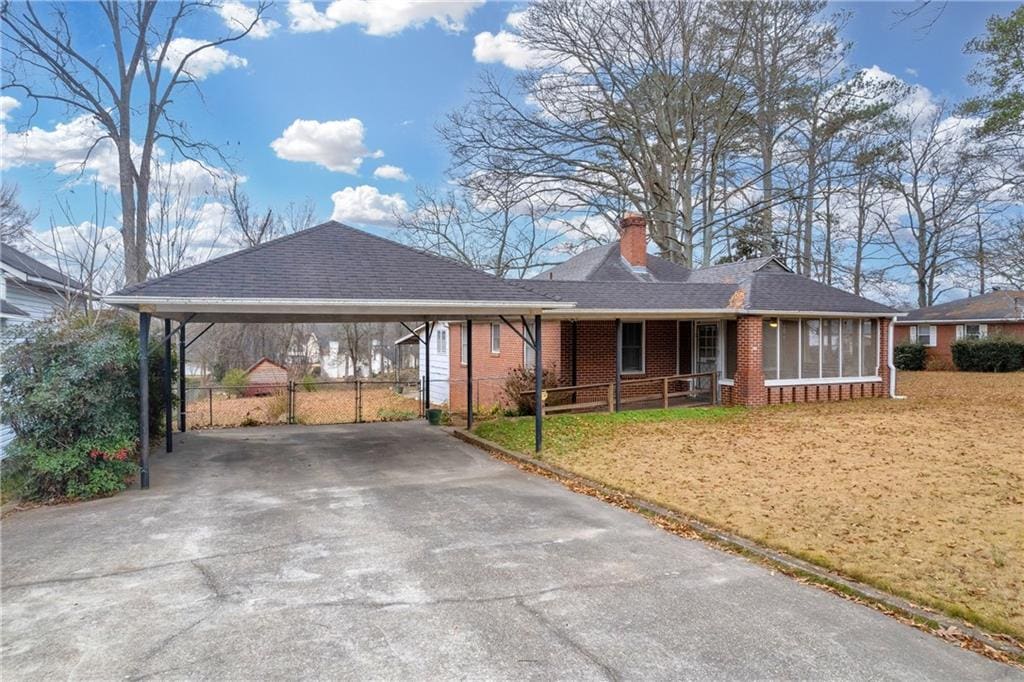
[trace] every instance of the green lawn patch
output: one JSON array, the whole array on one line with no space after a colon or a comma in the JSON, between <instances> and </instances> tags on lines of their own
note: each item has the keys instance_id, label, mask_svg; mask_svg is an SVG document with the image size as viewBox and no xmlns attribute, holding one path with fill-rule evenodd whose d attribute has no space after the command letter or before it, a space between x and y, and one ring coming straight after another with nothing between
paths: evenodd
<instances>
[{"instance_id":1,"label":"green lawn patch","mask_svg":"<svg viewBox=\"0 0 1024 682\"><path fill-rule=\"evenodd\" d=\"M734 418L747 412L741 408L701 407L628 411L612 413L570 414L548 416L543 419L544 439L544 452L554 456L565 454L606 438L615 428L627 425L684 421L716 422ZM527 453L534 453L534 417L518 417L497 419L480 423L474 430L476 434L511 450Z\"/></svg>"}]
</instances>

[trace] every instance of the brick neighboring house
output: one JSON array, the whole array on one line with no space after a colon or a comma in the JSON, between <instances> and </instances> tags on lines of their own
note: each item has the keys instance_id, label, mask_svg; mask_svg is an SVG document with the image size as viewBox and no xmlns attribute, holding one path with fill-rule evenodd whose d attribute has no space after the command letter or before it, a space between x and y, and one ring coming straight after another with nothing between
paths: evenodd
<instances>
[{"instance_id":1,"label":"brick neighboring house","mask_svg":"<svg viewBox=\"0 0 1024 682\"><path fill-rule=\"evenodd\" d=\"M981 338L999 334L1014 335L1024 337L1024 290L995 290L985 294L918 309L911 311L896 323L895 334L895 343L919 342L926 346L927 358L934 364L952 367L951 343L962 338Z\"/></svg>"},{"instance_id":2,"label":"brick neighboring house","mask_svg":"<svg viewBox=\"0 0 1024 682\"><path fill-rule=\"evenodd\" d=\"M710 371L716 373L723 404L754 406L777 403L826 401L892 396L890 326L899 313L891 308L795 274L774 256L692 270L647 253L647 230L643 217L627 216L620 225L620 241L589 249L519 285L555 300L575 302L575 307L543 314L542 363L558 375L563 386L615 382L617 342L621 334L623 397L651 392L652 385L628 381ZM502 381L513 368L533 365L532 349L522 340L523 320L473 322L473 366L475 403L483 406L501 403ZM465 322L449 322L450 404L457 409L465 404L466 369Z\"/></svg>"}]
</instances>

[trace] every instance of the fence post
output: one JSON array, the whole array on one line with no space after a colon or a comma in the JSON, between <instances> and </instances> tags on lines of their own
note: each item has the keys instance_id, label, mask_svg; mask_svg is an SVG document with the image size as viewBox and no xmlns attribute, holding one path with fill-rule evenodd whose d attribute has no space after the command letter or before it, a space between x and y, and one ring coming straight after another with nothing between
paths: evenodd
<instances>
[{"instance_id":1,"label":"fence post","mask_svg":"<svg viewBox=\"0 0 1024 682\"><path fill-rule=\"evenodd\" d=\"M214 423L213 416L213 387L208 387L209 421L209 425L212 429Z\"/></svg>"},{"instance_id":2,"label":"fence post","mask_svg":"<svg viewBox=\"0 0 1024 682\"><path fill-rule=\"evenodd\" d=\"M717 372L712 372L710 386L711 384L711 404L715 406L718 402L717 392Z\"/></svg>"},{"instance_id":3,"label":"fence post","mask_svg":"<svg viewBox=\"0 0 1024 682\"><path fill-rule=\"evenodd\" d=\"M668 396L669 392L669 381L668 377L663 377L663 408L669 408L669 400Z\"/></svg>"},{"instance_id":4,"label":"fence post","mask_svg":"<svg viewBox=\"0 0 1024 682\"><path fill-rule=\"evenodd\" d=\"M355 423L361 423L362 418L361 409L361 382L357 377L355 387Z\"/></svg>"},{"instance_id":5,"label":"fence post","mask_svg":"<svg viewBox=\"0 0 1024 682\"><path fill-rule=\"evenodd\" d=\"M288 385L288 424L295 424L295 384L294 380L289 380Z\"/></svg>"},{"instance_id":6,"label":"fence post","mask_svg":"<svg viewBox=\"0 0 1024 682\"><path fill-rule=\"evenodd\" d=\"M615 412L615 399L614 392L615 386L612 382L608 386L608 393L607 397L608 403L608 412Z\"/></svg>"}]
</instances>

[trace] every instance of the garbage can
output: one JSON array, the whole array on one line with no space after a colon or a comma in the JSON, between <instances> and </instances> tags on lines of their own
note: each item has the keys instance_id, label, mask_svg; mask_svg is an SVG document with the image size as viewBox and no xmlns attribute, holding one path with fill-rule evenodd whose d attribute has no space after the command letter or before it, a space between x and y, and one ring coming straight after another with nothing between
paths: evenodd
<instances>
[{"instance_id":1,"label":"garbage can","mask_svg":"<svg viewBox=\"0 0 1024 682\"><path fill-rule=\"evenodd\" d=\"M436 426L441 424L442 414L442 410L437 408L431 408L427 410L428 424Z\"/></svg>"}]
</instances>

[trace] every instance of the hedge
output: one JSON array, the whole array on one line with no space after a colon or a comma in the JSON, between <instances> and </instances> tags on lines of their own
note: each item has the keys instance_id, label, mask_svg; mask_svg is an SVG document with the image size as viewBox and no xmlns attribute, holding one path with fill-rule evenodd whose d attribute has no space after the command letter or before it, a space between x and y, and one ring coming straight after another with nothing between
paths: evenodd
<instances>
[{"instance_id":1,"label":"hedge","mask_svg":"<svg viewBox=\"0 0 1024 682\"><path fill-rule=\"evenodd\" d=\"M78 499L109 495L127 488L138 471L138 330L134 321L123 315L108 315L100 319L38 322L30 326L17 326L17 333L23 340L5 344L0 387L0 408L16 435L3 462L4 494L33 500ZM150 430L156 436L162 434L161 350L155 341L150 350Z\"/></svg>"},{"instance_id":2,"label":"hedge","mask_svg":"<svg viewBox=\"0 0 1024 682\"><path fill-rule=\"evenodd\" d=\"M919 371L925 369L926 359L926 349L924 345L917 343L908 343L897 344L894 349L893 361L896 369L907 371Z\"/></svg>"},{"instance_id":3,"label":"hedge","mask_svg":"<svg viewBox=\"0 0 1024 682\"><path fill-rule=\"evenodd\" d=\"M962 371L983 372L1010 372L1024 369L1024 339L1010 336L991 336L986 338L957 340L951 346L953 361L957 369Z\"/></svg>"}]
</instances>

